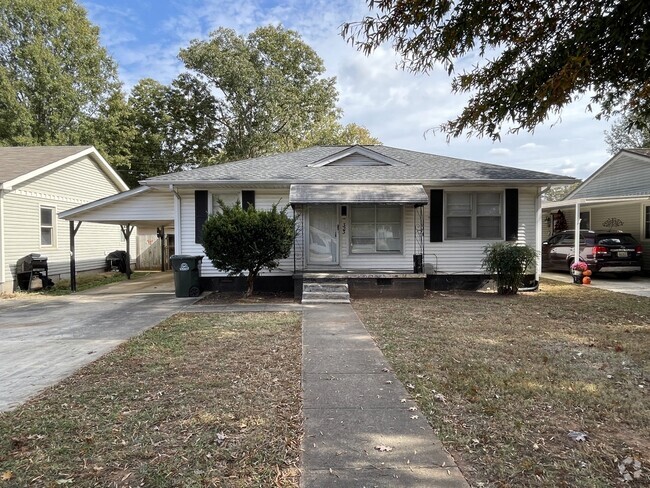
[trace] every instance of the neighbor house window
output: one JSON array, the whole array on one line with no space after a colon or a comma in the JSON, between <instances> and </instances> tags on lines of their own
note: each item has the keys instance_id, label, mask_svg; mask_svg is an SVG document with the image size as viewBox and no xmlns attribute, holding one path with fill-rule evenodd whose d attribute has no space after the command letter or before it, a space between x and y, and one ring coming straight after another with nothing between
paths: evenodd
<instances>
[{"instance_id":1,"label":"neighbor house window","mask_svg":"<svg viewBox=\"0 0 650 488\"><path fill-rule=\"evenodd\" d=\"M446 239L501 239L503 234L502 227L502 192L446 192Z\"/></svg>"},{"instance_id":2,"label":"neighbor house window","mask_svg":"<svg viewBox=\"0 0 650 488\"><path fill-rule=\"evenodd\" d=\"M351 230L350 253L402 253L402 206L379 205L375 206L359 206L351 207Z\"/></svg>"},{"instance_id":3,"label":"neighbor house window","mask_svg":"<svg viewBox=\"0 0 650 488\"><path fill-rule=\"evenodd\" d=\"M580 229L584 230L588 230L591 228L590 221L590 211L581 211L580 214Z\"/></svg>"},{"instance_id":4,"label":"neighbor house window","mask_svg":"<svg viewBox=\"0 0 650 488\"><path fill-rule=\"evenodd\" d=\"M646 239L650 239L650 206L646 206L645 209L645 237Z\"/></svg>"},{"instance_id":5,"label":"neighbor house window","mask_svg":"<svg viewBox=\"0 0 650 488\"><path fill-rule=\"evenodd\" d=\"M50 247L55 245L55 209L51 207L40 207L40 240L41 246Z\"/></svg>"}]
</instances>

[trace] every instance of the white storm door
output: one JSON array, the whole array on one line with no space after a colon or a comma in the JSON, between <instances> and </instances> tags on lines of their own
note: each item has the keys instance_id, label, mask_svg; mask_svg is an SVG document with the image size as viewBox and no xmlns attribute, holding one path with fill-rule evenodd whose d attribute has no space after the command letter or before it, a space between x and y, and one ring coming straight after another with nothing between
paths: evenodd
<instances>
[{"instance_id":1,"label":"white storm door","mask_svg":"<svg viewBox=\"0 0 650 488\"><path fill-rule=\"evenodd\" d=\"M338 217L337 205L319 205L309 207L309 230L307 238L308 252L308 264L313 266L316 265L337 265L339 261Z\"/></svg>"}]
</instances>

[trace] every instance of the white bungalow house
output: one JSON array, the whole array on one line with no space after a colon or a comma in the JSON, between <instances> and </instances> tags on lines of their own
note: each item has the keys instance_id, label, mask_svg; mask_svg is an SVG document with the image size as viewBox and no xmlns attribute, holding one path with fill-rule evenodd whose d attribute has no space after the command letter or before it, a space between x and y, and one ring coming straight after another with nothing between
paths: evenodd
<instances>
[{"instance_id":1,"label":"white bungalow house","mask_svg":"<svg viewBox=\"0 0 650 488\"><path fill-rule=\"evenodd\" d=\"M147 218L175 228L175 254L203 255L201 229L208 215L216 210L217 199L268 209L274 203L290 205L297 222L297 233L291 256L281 262L278 269L260 276L255 288L293 289L299 294L301 281L315 277L344 276L349 282L352 295L379 293L402 295L421 295L425 286L434 289L475 286L485 275L481 265L484 247L492 242L507 241L541 248L541 193L546 186L575 183L574 178L434 155L379 145L375 146L318 146L292 152L233 162L150 178L142 182L142 188L68 211L63 216L68 219L143 225ZM202 263L202 283L205 289L225 289L243 286L241 278L228 276L205 259ZM531 281L539 278L539 266Z\"/></svg>"},{"instance_id":2,"label":"white bungalow house","mask_svg":"<svg viewBox=\"0 0 650 488\"><path fill-rule=\"evenodd\" d=\"M569 229L577 228L596 230L616 230L630 233L640 241L646 251L650 251L650 148L621 150L563 199L557 202L543 202L543 230L545 239L554 233L559 212L563 213ZM650 252L644 252L643 270L650 271ZM575 215L580 215L577 221Z\"/></svg>"},{"instance_id":3,"label":"white bungalow house","mask_svg":"<svg viewBox=\"0 0 650 488\"><path fill-rule=\"evenodd\" d=\"M100 198L127 190L127 186L94 147L58 147L0 147L0 292L13 292L16 288L16 265L21 258L34 253L47 257L48 273L50 278L56 279L69 276L70 263L69 223L58 218L58 213ZM76 251L78 272L100 270L105 267L107 252L125 248L125 242L119 228L112 226L89 224L78 230Z\"/></svg>"}]
</instances>

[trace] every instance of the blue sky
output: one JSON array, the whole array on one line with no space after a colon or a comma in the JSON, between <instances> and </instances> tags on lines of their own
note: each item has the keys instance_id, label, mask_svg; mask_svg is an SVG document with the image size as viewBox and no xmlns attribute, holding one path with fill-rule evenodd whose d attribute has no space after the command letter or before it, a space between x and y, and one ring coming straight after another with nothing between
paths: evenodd
<instances>
[{"instance_id":1,"label":"blue sky","mask_svg":"<svg viewBox=\"0 0 650 488\"><path fill-rule=\"evenodd\" d=\"M447 142L445 135L428 131L460 112L466 97L451 94L450 79L441 68L427 75L415 75L395 69L399 60L389 46L383 46L369 57L359 53L342 39L339 28L343 22L360 20L368 11L364 0L146 0L78 0L88 11L90 20L101 28L101 41L119 65L120 76L128 90L141 78L150 77L168 84L183 68L177 57L179 49L187 46L192 39L206 39L209 33L219 27L230 27L243 36L262 25L279 24L297 31L325 62L327 76L336 76L344 123L354 122L366 127L385 144L402 148L584 178L590 175L609 158L604 141L604 131L610 127L610 121L597 121L586 111L587 99L577 101L565 108L559 116L538 127L533 134L504 135L501 141L463 137Z\"/></svg>"}]
</instances>

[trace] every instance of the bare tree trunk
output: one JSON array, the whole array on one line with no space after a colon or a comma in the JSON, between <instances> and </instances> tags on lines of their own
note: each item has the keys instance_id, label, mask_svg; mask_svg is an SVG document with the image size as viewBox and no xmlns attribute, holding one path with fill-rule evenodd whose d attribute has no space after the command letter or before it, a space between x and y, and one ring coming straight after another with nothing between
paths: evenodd
<instances>
[{"instance_id":1,"label":"bare tree trunk","mask_svg":"<svg viewBox=\"0 0 650 488\"><path fill-rule=\"evenodd\" d=\"M249 272L247 279L247 290L245 296L247 298L251 297L253 293L254 286L255 274Z\"/></svg>"}]
</instances>

